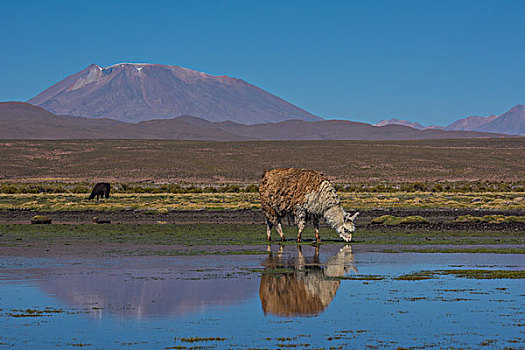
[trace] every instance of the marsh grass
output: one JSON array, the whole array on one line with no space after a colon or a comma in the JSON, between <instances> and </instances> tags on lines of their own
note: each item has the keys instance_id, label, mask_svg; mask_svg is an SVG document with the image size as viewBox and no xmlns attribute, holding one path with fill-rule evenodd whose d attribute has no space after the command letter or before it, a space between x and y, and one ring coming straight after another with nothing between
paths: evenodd
<instances>
[{"instance_id":1,"label":"marsh grass","mask_svg":"<svg viewBox=\"0 0 525 350\"><path fill-rule=\"evenodd\" d=\"M199 246L208 245L238 246L247 245L267 245L265 225L250 225L234 224L230 225L204 224L112 224L108 225L90 224L59 224L45 225L5 224L0 226L0 246L9 247L31 244L61 242L72 244L79 244L83 242L148 244L159 245ZM415 230L391 231L358 229L355 233L352 245L368 244L403 245L470 245L478 246L487 245L512 245L525 243L525 237L521 232L495 231L491 232L467 231L424 232ZM322 227L320 233L323 244L342 244L343 242L334 230L327 227ZM292 226L284 226L285 236L289 238L284 242L274 240L270 244L287 245L296 245L296 228ZM300 244L314 244L315 231L309 226L303 233L304 241Z\"/></svg>"},{"instance_id":2,"label":"marsh grass","mask_svg":"<svg viewBox=\"0 0 525 350\"><path fill-rule=\"evenodd\" d=\"M433 278L435 274L435 271L418 271L420 272L416 272L408 274L403 275L393 278L394 280L407 281L412 281L427 280Z\"/></svg>"},{"instance_id":3,"label":"marsh grass","mask_svg":"<svg viewBox=\"0 0 525 350\"><path fill-rule=\"evenodd\" d=\"M179 340L182 342L192 343L197 342L219 341L225 341L226 339L227 338L219 337L189 337L187 338L175 338L174 340L180 339Z\"/></svg>"},{"instance_id":4,"label":"marsh grass","mask_svg":"<svg viewBox=\"0 0 525 350\"><path fill-rule=\"evenodd\" d=\"M335 276L325 277L325 279L330 280L350 280L369 281L376 281L385 279L385 276L375 275L356 275L354 276Z\"/></svg>"},{"instance_id":5,"label":"marsh grass","mask_svg":"<svg viewBox=\"0 0 525 350\"><path fill-rule=\"evenodd\" d=\"M504 254L525 254L525 248L513 247L486 247L483 246L479 247L467 247L469 248L462 247L452 248L448 247L430 248L419 248L421 249L397 247L399 249L384 249L380 251L388 253L401 253L405 252L428 253L430 254L435 253L481 253Z\"/></svg>"},{"instance_id":6,"label":"marsh grass","mask_svg":"<svg viewBox=\"0 0 525 350\"><path fill-rule=\"evenodd\" d=\"M0 194L0 210L10 210L15 209L37 211L80 211L84 210L105 211L117 211L136 210L149 211L153 213L165 213L175 210L223 210L260 209L260 201L258 193L253 192L223 193L117 193L111 194L110 198L99 202L87 199L87 194L69 193L50 193ZM344 207L350 210L391 209L433 209L437 208L464 209L522 210L525 206L525 193L517 192L487 193L436 193L428 192L406 193L361 193L339 192L338 194Z\"/></svg>"},{"instance_id":7,"label":"marsh grass","mask_svg":"<svg viewBox=\"0 0 525 350\"><path fill-rule=\"evenodd\" d=\"M393 278L395 280L403 280L410 281L425 280L435 278L436 276L451 275L458 278L479 279L525 279L525 271L505 270L469 269L453 269L449 270L445 270L421 271L403 275Z\"/></svg>"},{"instance_id":8,"label":"marsh grass","mask_svg":"<svg viewBox=\"0 0 525 350\"><path fill-rule=\"evenodd\" d=\"M422 224L429 223L429 220L425 218L420 216L416 216L398 217L390 215L384 215L379 217L372 220L371 223L374 224L393 225L397 225L417 223Z\"/></svg>"},{"instance_id":9,"label":"marsh grass","mask_svg":"<svg viewBox=\"0 0 525 350\"><path fill-rule=\"evenodd\" d=\"M461 216L457 217L454 221L460 223L488 223L492 224L509 223L525 223L525 216L515 216L493 215L486 215L481 217L477 217L469 215L464 215L466 216Z\"/></svg>"}]
</instances>

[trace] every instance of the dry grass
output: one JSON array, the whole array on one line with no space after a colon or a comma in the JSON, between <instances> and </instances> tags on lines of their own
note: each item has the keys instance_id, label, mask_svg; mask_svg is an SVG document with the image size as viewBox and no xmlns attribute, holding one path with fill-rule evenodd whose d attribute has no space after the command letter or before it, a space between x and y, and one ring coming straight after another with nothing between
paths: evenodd
<instances>
[{"instance_id":1,"label":"dry grass","mask_svg":"<svg viewBox=\"0 0 525 350\"><path fill-rule=\"evenodd\" d=\"M502 210L523 209L525 206L525 193L521 192L481 193L452 193L442 192L438 193L430 192L398 193L351 193L343 192L338 194L345 207L359 209L363 210L368 209L397 209L408 208L419 209L442 208L473 209L495 209Z\"/></svg>"},{"instance_id":2,"label":"dry grass","mask_svg":"<svg viewBox=\"0 0 525 350\"><path fill-rule=\"evenodd\" d=\"M455 219L455 222L464 223L489 223L493 224L506 223L525 223L525 216L515 216L493 215L487 215L480 217L473 216L469 215L464 216L460 216Z\"/></svg>"},{"instance_id":3,"label":"dry grass","mask_svg":"<svg viewBox=\"0 0 525 350\"><path fill-rule=\"evenodd\" d=\"M258 183L265 169L280 167L296 167L320 170L332 180L343 183L397 182L438 181L522 181L525 177L525 138L505 139L438 140L420 141L286 141L230 142L124 140L22 141L0 141L0 181L20 182L24 180L39 181L52 180L78 182L135 182L140 181L206 183Z\"/></svg>"},{"instance_id":4,"label":"dry grass","mask_svg":"<svg viewBox=\"0 0 525 350\"><path fill-rule=\"evenodd\" d=\"M151 194L147 193L139 194L118 193L111 195L110 199L99 202L87 200L87 194L42 193L44 194L0 194L0 210L19 209L38 211L89 210L129 210L133 209L148 210L160 213L172 210L189 210L260 209L259 195L255 193L217 193ZM341 192L339 196L344 207L348 209L364 210L375 209L425 209L429 208L490 209L506 210L523 209L525 205L524 193L514 193L510 192L500 193L438 193L420 192L407 194L401 193L353 193Z\"/></svg>"}]
</instances>

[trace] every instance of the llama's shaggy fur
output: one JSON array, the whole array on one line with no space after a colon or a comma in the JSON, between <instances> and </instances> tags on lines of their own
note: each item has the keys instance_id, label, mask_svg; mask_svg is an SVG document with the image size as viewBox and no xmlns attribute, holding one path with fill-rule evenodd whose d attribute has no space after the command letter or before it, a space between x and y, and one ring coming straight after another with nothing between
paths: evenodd
<instances>
[{"instance_id":1,"label":"llama's shaggy fur","mask_svg":"<svg viewBox=\"0 0 525 350\"><path fill-rule=\"evenodd\" d=\"M355 229L353 222L357 214L350 216L344 211L334 188L323 174L311 170L288 168L279 168L266 171L261 182L259 190L261 199L261 207L267 218L267 236L270 241L271 228L275 224L280 237L284 240L281 224L281 220L287 217L293 219L299 228L297 240L301 241L301 234L307 222L312 222L316 231L316 237L319 242L318 228L320 219L324 218L331 226L337 230L341 237L347 241L351 241L351 234Z\"/></svg>"}]
</instances>

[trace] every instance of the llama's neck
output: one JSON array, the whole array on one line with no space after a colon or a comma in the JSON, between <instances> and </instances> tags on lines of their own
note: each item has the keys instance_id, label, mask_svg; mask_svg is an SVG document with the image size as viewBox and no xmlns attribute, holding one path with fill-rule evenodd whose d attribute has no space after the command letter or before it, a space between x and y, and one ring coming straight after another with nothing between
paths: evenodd
<instances>
[{"instance_id":1,"label":"llama's neck","mask_svg":"<svg viewBox=\"0 0 525 350\"><path fill-rule=\"evenodd\" d=\"M344 220L346 212L343 209L341 205L337 205L325 211L324 216L328 224L329 224L335 229L339 232L340 230L344 224Z\"/></svg>"}]
</instances>

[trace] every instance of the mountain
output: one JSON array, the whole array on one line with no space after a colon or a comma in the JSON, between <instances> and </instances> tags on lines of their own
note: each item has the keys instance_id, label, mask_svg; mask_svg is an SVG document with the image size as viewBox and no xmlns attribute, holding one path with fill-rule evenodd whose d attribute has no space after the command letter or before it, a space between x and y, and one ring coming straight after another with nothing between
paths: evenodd
<instances>
[{"instance_id":1,"label":"mountain","mask_svg":"<svg viewBox=\"0 0 525 350\"><path fill-rule=\"evenodd\" d=\"M489 122L482 125L476 128L475 130L489 132L493 132L506 134L519 135L525 136L525 105L517 105L508 111Z\"/></svg>"},{"instance_id":2,"label":"mountain","mask_svg":"<svg viewBox=\"0 0 525 350\"><path fill-rule=\"evenodd\" d=\"M438 125L431 125L424 128L426 130L445 130L445 127Z\"/></svg>"},{"instance_id":3,"label":"mountain","mask_svg":"<svg viewBox=\"0 0 525 350\"><path fill-rule=\"evenodd\" d=\"M47 89L28 101L53 113L87 117L105 117L128 122L134 122L162 118L170 118L182 115L194 115L210 121L222 121L229 120L245 124L276 122L289 119L297 119L309 121L316 121L321 119L261 89L242 80L223 76L215 76L177 66L154 64L141 64L122 63L102 68L94 63L78 73L69 76Z\"/></svg>"},{"instance_id":4,"label":"mountain","mask_svg":"<svg viewBox=\"0 0 525 350\"><path fill-rule=\"evenodd\" d=\"M525 105L516 105L508 111L500 115L491 115L487 117L474 116L458 120L451 124L445 127L445 130L453 130L476 131L497 133L511 135L518 135L525 136Z\"/></svg>"},{"instance_id":5,"label":"mountain","mask_svg":"<svg viewBox=\"0 0 525 350\"><path fill-rule=\"evenodd\" d=\"M480 132L433 130L420 130L400 125L389 125L378 127L369 124L342 120L324 120L312 122L300 120L287 120L275 123L241 124L230 121L214 122L191 116L185 116L169 119L159 119L130 123L104 118L91 118L57 115L31 104L19 102L0 102L0 139L156 139L234 141L255 140L409 140L500 137L504 135Z\"/></svg>"},{"instance_id":6,"label":"mountain","mask_svg":"<svg viewBox=\"0 0 525 350\"><path fill-rule=\"evenodd\" d=\"M394 118L386 120L383 120L373 125L376 126L397 125L401 125L410 127L418 130L422 130L426 128L422 125L416 122L410 122L403 120L401 120Z\"/></svg>"},{"instance_id":7,"label":"mountain","mask_svg":"<svg viewBox=\"0 0 525 350\"><path fill-rule=\"evenodd\" d=\"M490 115L492 116L485 117L477 116L473 116L458 120L452 123L445 127L445 130L460 130L467 131L476 130L483 125L488 123L497 118L497 115Z\"/></svg>"}]
</instances>

